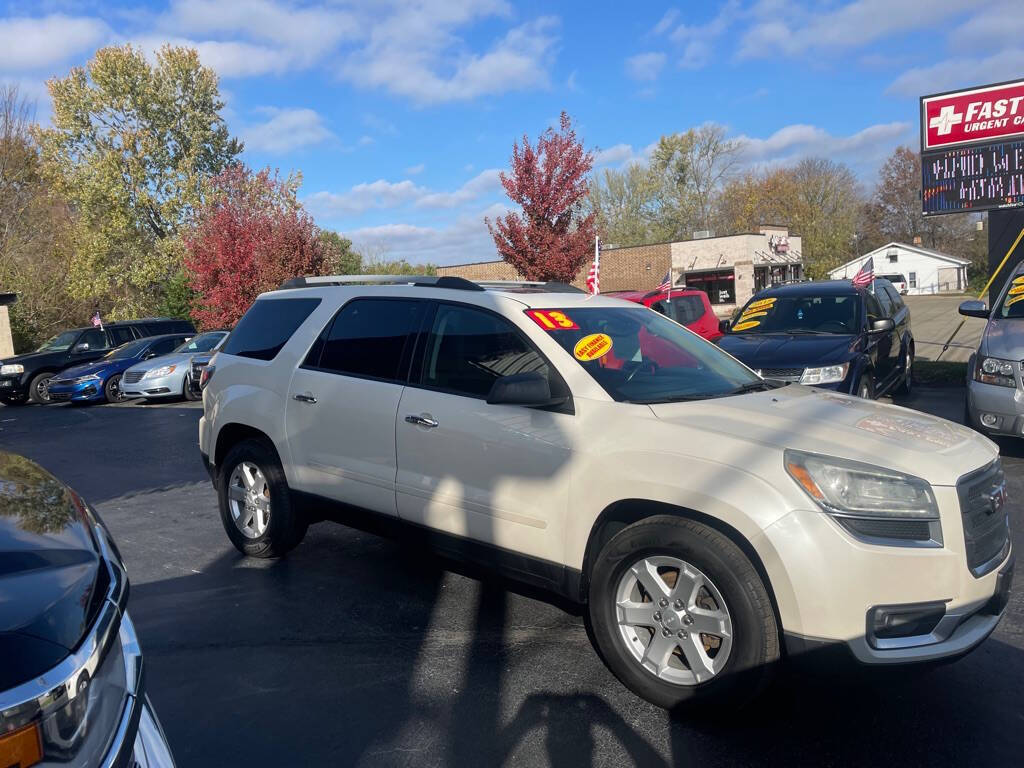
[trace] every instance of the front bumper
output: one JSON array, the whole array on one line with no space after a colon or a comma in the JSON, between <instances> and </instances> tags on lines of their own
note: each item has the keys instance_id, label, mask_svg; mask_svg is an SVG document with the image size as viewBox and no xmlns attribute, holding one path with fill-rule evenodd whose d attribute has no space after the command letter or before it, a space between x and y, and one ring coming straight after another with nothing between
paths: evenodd
<instances>
[{"instance_id":1,"label":"front bumper","mask_svg":"<svg viewBox=\"0 0 1024 768\"><path fill-rule=\"evenodd\" d=\"M144 378L134 383L128 383L122 378L121 392L128 398L147 398L180 397L183 391L184 370L180 374L177 370L165 376L154 378Z\"/></svg>"},{"instance_id":2,"label":"front bumper","mask_svg":"<svg viewBox=\"0 0 1024 768\"><path fill-rule=\"evenodd\" d=\"M28 394L28 386L26 382L23 382L19 376L5 376L0 378L0 400L16 400L25 398Z\"/></svg>"},{"instance_id":3,"label":"front bumper","mask_svg":"<svg viewBox=\"0 0 1024 768\"><path fill-rule=\"evenodd\" d=\"M104 382L100 379L94 379L83 382L68 384L62 384L52 381L48 389L51 402L84 402L104 399Z\"/></svg>"},{"instance_id":4,"label":"front bumper","mask_svg":"<svg viewBox=\"0 0 1024 768\"><path fill-rule=\"evenodd\" d=\"M1004 611L1013 569L1013 553L1007 544L996 566L977 578L968 567L967 547L956 488L933 486L942 516L942 541L933 545L888 545L861 539L842 527L833 517L817 510L795 510L764 530L758 549L775 590L782 626L788 638L798 638L787 647L843 646L858 662L871 665L901 664L957 657L973 649L994 630ZM900 637L875 638L870 621L876 609L887 607L905 608L925 604L938 604L942 617L936 624Z\"/></svg>"},{"instance_id":5,"label":"front bumper","mask_svg":"<svg viewBox=\"0 0 1024 768\"><path fill-rule=\"evenodd\" d=\"M1024 392L1019 387L1013 388L980 382L970 379L967 386L967 403L972 427L981 430L990 435L1024 436ZM989 426L980 421L985 414L996 418L996 424Z\"/></svg>"}]
</instances>

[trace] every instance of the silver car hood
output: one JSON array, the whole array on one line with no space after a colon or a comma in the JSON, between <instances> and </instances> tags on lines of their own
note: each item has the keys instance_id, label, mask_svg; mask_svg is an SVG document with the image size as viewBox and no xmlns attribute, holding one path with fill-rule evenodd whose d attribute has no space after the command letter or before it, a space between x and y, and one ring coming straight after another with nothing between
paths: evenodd
<instances>
[{"instance_id":1,"label":"silver car hood","mask_svg":"<svg viewBox=\"0 0 1024 768\"><path fill-rule=\"evenodd\" d=\"M1015 361L1024 361L1024 319L1013 318L1009 319L992 318L988 323L983 338L980 350L983 355Z\"/></svg>"}]
</instances>

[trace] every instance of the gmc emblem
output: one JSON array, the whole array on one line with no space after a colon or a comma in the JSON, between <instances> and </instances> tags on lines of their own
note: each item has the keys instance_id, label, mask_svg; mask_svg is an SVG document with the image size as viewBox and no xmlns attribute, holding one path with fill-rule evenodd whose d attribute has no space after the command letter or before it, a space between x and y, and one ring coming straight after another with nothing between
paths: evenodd
<instances>
[{"instance_id":1,"label":"gmc emblem","mask_svg":"<svg viewBox=\"0 0 1024 768\"><path fill-rule=\"evenodd\" d=\"M990 514L995 514L1000 512L1005 504L1006 500L1006 488L1005 483L1003 483L993 489L989 496L991 508Z\"/></svg>"}]
</instances>

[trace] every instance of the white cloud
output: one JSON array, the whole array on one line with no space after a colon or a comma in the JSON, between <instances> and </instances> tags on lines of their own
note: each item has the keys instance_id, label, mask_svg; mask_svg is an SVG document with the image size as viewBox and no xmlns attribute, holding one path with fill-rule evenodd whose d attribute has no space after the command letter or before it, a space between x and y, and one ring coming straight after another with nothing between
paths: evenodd
<instances>
[{"instance_id":1,"label":"white cloud","mask_svg":"<svg viewBox=\"0 0 1024 768\"><path fill-rule=\"evenodd\" d=\"M984 58L957 57L930 66L913 68L903 73L888 87L887 92L905 96L919 96L960 87L1008 80L1019 77L1024 68L1024 48L1008 49Z\"/></svg>"},{"instance_id":2,"label":"white cloud","mask_svg":"<svg viewBox=\"0 0 1024 768\"><path fill-rule=\"evenodd\" d=\"M653 29L654 35L666 35L677 47L679 52L677 63L683 69L699 69L711 62L713 51L713 43L735 22L741 11L739 0L728 0L708 22L701 24L677 23L682 16L677 9L669 9Z\"/></svg>"},{"instance_id":3,"label":"white cloud","mask_svg":"<svg viewBox=\"0 0 1024 768\"><path fill-rule=\"evenodd\" d=\"M658 35L664 34L666 32L674 25L680 14L678 9L672 8L666 12L652 30L653 34Z\"/></svg>"},{"instance_id":4,"label":"white cloud","mask_svg":"<svg viewBox=\"0 0 1024 768\"><path fill-rule=\"evenodd\" d=\"M357 184L346 193L317 192L306 198L303 203L316 215L328 218L361 213L373 209L382 209L393 208L413 201L427 194L427 190L414 184L411 180L392 182L382 179L373 182Z\"/></svg>"},{"instance_id":5,"label":"white cloud","mask_svg":"<svg viewBox=\"0 0 1024 768\"><path fill-rule=\"evenodd\" d=\"M1024 16L1021 12L1019 0L1005 1L988 5L979 13L969 19L957 29L951 30L950 34L952 43L959 50L992 50L1003 45L1012 47L1019 45L1024 37ZM1019 71L1013 75L1019 75Z\"/></svg>"},{"instance_id":6,"label":"white cloud","mask_svg":"<svg viewBox=\"0 0 1024 768\"><path fill-rule=\"evenodd\" d=\"M502 189L500 178L501 171L497 169L489 169L481 172L453 192L443 192L426 194L416 202L416 207L427 208L453 208L475 200Z\"/></svg>"},{"instance_id":7,"label":"white cloud","mask_svg":"<svg viewBox=\"0 0 1024 768\"><path fill-rule=\"evenodd\" d=\"M511 29L484 54L468 52L444 19L420 18L422 9L417 6L383 21L371 30L370 42L362 49L349 56L341 71L344 78L361 87L381 87L422 104L433 104L472 99L483 95L547 87L549 82L548 71L554 54L555 32L559 22L555 17L542 17ZM404 16L411 16L421 23L413 24Z\"/></svg>"},{"instance_id":8,"label":"white cloud","mask_svg":"<svg viewBox=\"0 0 1024 768\"><path fill-rule=\"evenodd\" d=\"M494 218L508 212L508 207L497 203L483 210L462 216L448 227L430 227L399 223L361 228L347 231L346 236L352 239L355 247L383 254L389 259L404 259L412 263L432 263L440 265L499 259L495 246L484 222L485 217Z\"/></svg>"},{"instance_id":9,"label":"white cloud","mask_svg":"<svg viewBox=\"0 0 1024 768\"><path fill-rule=\"evenodd\" d=\"M622 167L637 162L647 162L657 143L653 142L644 147L636 148L626 143L620 143L594 152L594 169L613 166Z\"/></svg>"},{"instance_id":10,"label":"white cloud","mask_svg":"<svg viewBox=\"0 0 1024 768\"><path fill-rule=\"evenodd\" d=\"M301 108L299 109L272 109L266 110L270 118L265 122L250 126L242 131L242 136L246 149L271 153L284 153L306 147L317 145L335 136L326 126L321 115L312 109Z\"/></svg>"},{"instance_id":11,"label":"white cloud","mask_svg":"<svg viewBox=\"0 0 1024 768\"><path fill-rule=\"evenodd\" d=\"M149 35L135 38L132 42L152 57L163 45L184 46L195 48L199 54L201 62L225 78L248 77L270 74L279 74L290 68L291 62L287 54L279 50L262 45L236 41L193 40L188 38L172 38Z\"/></svg>"},{"instance_id":12,"label":"white cloud","mask_svg":"<svg viewBox=\"0 0 1024 768\"><path fill-rule=\"evenodd\" d=\"M421 163L408 167L404 170L407 175L417 175L421 173L425 170L425 164Z\"/></svg>"},{"instance_id":13,"label":"white cloud","mask_svg":"<svg viewBox=\"0 0 1024 768\"><path fill-rule=\"evenodd\" d=\"M85 52L90 52L112 35L105 23L97 19L54 14L38 18L17 17L0 19L0 69L5 72L37 70L53 66Z\"/></svg>"},{"instance_id":14,"label":"white cloud","mask_svg":"<svg viewBox=\"0 0 1024 768\"><path fill-rule=\"evenodd\" d=\"M664 66L667 56L660 52L647 52L632 56L626 59L625 66L627 74L635 80L643 82L655 81Z\"/></svg>"}]
</instances>

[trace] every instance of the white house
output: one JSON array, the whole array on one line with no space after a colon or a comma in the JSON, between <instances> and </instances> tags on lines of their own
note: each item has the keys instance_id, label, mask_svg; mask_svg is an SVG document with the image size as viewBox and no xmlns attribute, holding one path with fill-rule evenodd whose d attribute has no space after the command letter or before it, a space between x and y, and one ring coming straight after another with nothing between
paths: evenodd
<instances>
[{"instance_id":1,"label":"white house","mask_svg":"<svg viewBox=\"0 0 1024 768\"><path fill-rule=\"evenodd\" d=\"M963 292L967 287L969 261L930 249L903 243L891 242L832 270L829 274L832 279L848 279L853 277L868 258L872 258L875 276L892 275L902 275L905 279L908 294L915 295Z\"/></svg>"}]
</instances>

